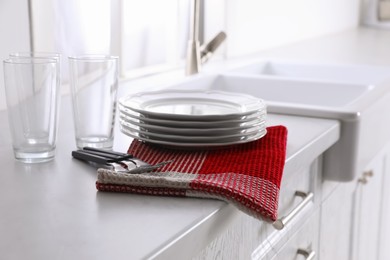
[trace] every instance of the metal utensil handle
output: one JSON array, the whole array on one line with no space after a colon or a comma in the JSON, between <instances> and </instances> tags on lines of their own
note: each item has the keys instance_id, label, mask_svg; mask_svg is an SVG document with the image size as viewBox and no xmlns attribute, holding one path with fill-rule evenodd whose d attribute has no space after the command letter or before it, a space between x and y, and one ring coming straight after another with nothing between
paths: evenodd
<instances>
[{"instance_id":1,"label":"metal utensil handle","mask_svg":"<svg viewBox=\"0 0 390 260\"><path fill-rule=\"evenodd\" d=\"M283 229L291 220L293 218L313 199L314 195L312 192L306 193L307 192L297 191L295 192L295 196L298 196L303 198L303 199L291 212L277 220L273 223L274 228L278 229L279 230Z\"/></svg>"},{"instance_id":2,"label":"metal utensil handle","mask_svg":"<svg viewBox=\"0 0 390 260\"><path fill-rule=\"evenodd\" d=\"M106 164L108 163L108 159L105 157L104 157L97 155L88 153L81 150L77 150L79 151L72 151L72 156L77 159L82 160L99 164Z\"/></svg>"},{"instance_id":3,"label":"metal utensil handle","mask_svg":"<svg viewBox=\"0 0 390 260\"><path fill-rule=\"evenodd\" d=\"M90 147L83 147L83 150L90 151L91 151L107 154L118 156L122 156L120 157L127 156L132 156L128 158L130 158L133 156L126 153L123 153L114 151L101 149Z\"/></svg>"},{"instance_id":4,"label":"metal utensil handle","mask_svg":"<svg viewBox=\"0 0 390 260\"><path fill-rule=\"evenodd\" d=\"M125 160L132 159L133 157L133 156L129 154L117 155L112 154L99 151L91 150L86 150L85 151L84 149L79 151L83 151L81 152L86 153L99 156L104 157L109 161L107 162L119 162Z\"/></svg>"}]
</instances>

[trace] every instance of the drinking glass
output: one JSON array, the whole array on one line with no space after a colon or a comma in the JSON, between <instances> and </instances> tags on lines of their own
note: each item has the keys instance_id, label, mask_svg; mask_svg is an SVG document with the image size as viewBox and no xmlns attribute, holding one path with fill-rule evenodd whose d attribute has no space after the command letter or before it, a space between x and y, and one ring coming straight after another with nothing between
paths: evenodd
<instances>
[{"instance_id":1,"label":"drinking glass","mask_svg":"<svg viewBox=\"0 0 390 260\"><path fill-rule=\"evenodd\" d=\"M16 58L49 58L54 59L56 60L58 64L57 69L58 70L57 75L57 79L59 82L60 85L61 71L60 72L61 64L61 56L59 53L51 52L30 52L26 51L24 52L14 52L9 54L9 57L13 59Z\"/></svg>"},{"instance_id":2,"label":"drinking glass","mask_svg":"<svg viewBox=\"0 0 390 260\"><path fill-rule=\"evenodd\" d=\"M91 56L85 56L69 57L69 62L70 84L72 96L73 110L76 144L78 148L89 147L108 149L112 149L114 136L114 126L116 109L118 82L118 57L114 56L95 55Z\"/></svg>"},{"instance_id":3,"label":"drinking glass","mask_svg":"<svg viewBox=\"0 0 390 260\"><path fill-rule=\"evenodd\" d=\"M55 154L56 143L58 127L58 118L60 98L60 85L58 63L56 59L49 58L27 57L22 58L11 58L3 61L4 69L4 77L7 108L15 159L28 163L32 163L48 161L54 158Z\"/></svg>"},{"instance_id":4,"label":"drinking glass","mask_svg":"<svg viewBox=\"0 0 390 260\"><path fill-rule=\"evenodd\" d=\"M26 51L22 52L14 52L9 54L9 56L11 59L15 59L19 58L23 59L24 58L46 58L55 59L57 62L57 83L60 87L61 83L61 54L53 52L33 52Z\"/></svg>"}]
</instances>

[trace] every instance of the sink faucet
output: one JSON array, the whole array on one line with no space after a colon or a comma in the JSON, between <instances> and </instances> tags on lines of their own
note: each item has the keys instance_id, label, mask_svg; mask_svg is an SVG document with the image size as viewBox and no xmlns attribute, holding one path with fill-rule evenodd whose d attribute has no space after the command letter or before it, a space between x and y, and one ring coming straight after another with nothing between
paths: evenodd
<instances>
[{"instance_id":1,"label":"sink faucet","mask_svg":"<svg viewBox=\"0 0 390 260\"><path fill-rule=\"evenodd\" d=\"M187 52L186 71L186 75L190 75L198 73L201 69L201 65L207 61L226 38L226 33L222 31L215 36L209 43L200 46L199 39L199 22L200 4L200 0L193 0L192 15L190 25L190 31L191 39L189 40Z\"/></svg>"}]
</instances>

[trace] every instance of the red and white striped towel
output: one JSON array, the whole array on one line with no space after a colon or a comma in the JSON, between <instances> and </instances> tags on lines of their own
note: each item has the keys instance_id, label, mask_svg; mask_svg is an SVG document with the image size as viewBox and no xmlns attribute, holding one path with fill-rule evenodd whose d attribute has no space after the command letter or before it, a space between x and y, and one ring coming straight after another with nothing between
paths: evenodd
<instances>
[{"instance_id":1,"label":"red and white striped towel","mask_svg":"<svg viewBox=\"0 0 390 260\"><path fill-rule=\"evenodd\" d=\"M148 144L135 140L131 143L128 153L151 164L156 164L163 161L173 160L173 162L166 165L153 172L138 174L119 174L106 169L99 169L96 186L99 191L108 191L155 195L212 198L221 199L233 204L241 210L254 217L268 221L275 221L277 217L277 212L279 192L286 155L287 129L283 126L267 127L267 134L262 138L252 142L219 149L203 150L175 150Z\"/></svg>"}]
</instances>

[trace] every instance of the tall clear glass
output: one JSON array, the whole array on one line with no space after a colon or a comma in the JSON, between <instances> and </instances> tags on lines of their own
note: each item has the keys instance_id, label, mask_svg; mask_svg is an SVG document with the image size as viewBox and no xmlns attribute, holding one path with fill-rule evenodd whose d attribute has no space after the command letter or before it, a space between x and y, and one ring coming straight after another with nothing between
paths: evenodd
<instances>
[{"instance_id":1,"label":"tall clear glass","mask_svg":"<svg viewBox=\"0 0 390 260\"><path fill-rule=\"evenodd\" d=\"M61 59L61 55L60 53L50 52L33 52L25 51L23 52L14 52L9 54L9 56L11 59L22 58L46 58L55 59L57 62L57 84L60 85L61 85L61 66L62 68Z\"/></svg>"},{"instance_id":2,"label":"tall clear glass","mask_svg":"<svg viewBox=\"0 0 390 260\"><path fill-rule=\"evenodd\" d=\"M25 51L27 52L14 52L9 54L10 59L15 58L49 58L57 60L58 64L58 80L60 80L60 76L61 60L61 54L53 52L31 52Z\"/></svg>"},{"instance_id":3,"label":"tall clear glass","mask_svg":"<svg viewBox=\"0 0 390 260\"><path fill-rule=\"evenodd\" d=\"M54 158L55 154L56 143L58 127L58 120L60 97L60 85L58 63L57 59L28 57L22 59L18 58L11 58L3 61L6 98L8 115L12 139L14 154L16 159L27 163L32 163L48 161Z\"/></svg>"},{"instance_id":4,"label":"tall clear glass","mask_svg":"<svg viewBox=\"0 0 390 260\"><path fill-rule=\"evenodd\" d=\"M114 56L105 56L96 55L90 56L69 57L69 62L70 84L72 95L73 110L75 130L76 144L78 148L89 147L112 149L114 136L114 128L116 108L118 83L118 57Z\"/></svg>"}]
</instances>

